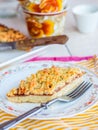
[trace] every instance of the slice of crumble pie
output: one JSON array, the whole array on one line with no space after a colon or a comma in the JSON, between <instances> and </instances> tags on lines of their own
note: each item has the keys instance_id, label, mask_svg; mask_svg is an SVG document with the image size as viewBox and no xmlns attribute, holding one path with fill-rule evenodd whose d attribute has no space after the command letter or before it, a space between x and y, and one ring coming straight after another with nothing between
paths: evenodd
<instances>
[{"instance_id":1,"label":"slice of crumble pie","mask_svg":"<svg viewBox=\"0 0 98 130\"><path fill-rule=\"evenodd\" d=\"M53 66L52 67L43 69L38 71L37 73L33 74L32 74L25 79L26 80L21 80L20 84L19 84L18 88L14 88L7 93L7 99L13 102L20 102L18 103L26 102L43 103L53 99L69 93L79 85L83 80L83 78L82 78L85 73L78 68L73 68L71 67L65 68Z\"/></svg>"}]
</instances>

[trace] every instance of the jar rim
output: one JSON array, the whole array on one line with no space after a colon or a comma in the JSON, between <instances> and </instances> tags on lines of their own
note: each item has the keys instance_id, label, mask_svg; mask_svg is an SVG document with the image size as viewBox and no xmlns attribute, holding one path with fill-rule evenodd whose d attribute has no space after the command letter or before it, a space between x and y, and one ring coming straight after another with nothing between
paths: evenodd
<instances>
[{"instance_id":1,"label":"jar rim","mask_svg":"<svg viewBox=\"0 0 98 130\"><path fill-rule=\"evenodd\" d=\"M25 13L33 15L44 16L49 16L62 14L68 11L68 7L67 6L62 10L57 12L47 13L42 13L36 12L32 12L28 10L24 7L22 7L24 12Z\"/></svg>"}]
</instances>

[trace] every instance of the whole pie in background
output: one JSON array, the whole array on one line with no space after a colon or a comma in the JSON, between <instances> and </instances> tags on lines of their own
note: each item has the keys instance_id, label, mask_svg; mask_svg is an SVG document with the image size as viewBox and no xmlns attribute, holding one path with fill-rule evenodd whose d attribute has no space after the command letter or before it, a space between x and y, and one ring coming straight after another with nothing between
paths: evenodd
<instances>
[{"instance_id":1,"label":"whole pie in background","mask_svg":"<svg viewBox=\"0 0 98 130\"><path fill-rule=\"evenodd\" d=\"M12 28L10 28L4 25L0 24L0 42L10 42L22 40L26 39L26 36L22 33L19 31Z\"/></svg>"}]
</instances>

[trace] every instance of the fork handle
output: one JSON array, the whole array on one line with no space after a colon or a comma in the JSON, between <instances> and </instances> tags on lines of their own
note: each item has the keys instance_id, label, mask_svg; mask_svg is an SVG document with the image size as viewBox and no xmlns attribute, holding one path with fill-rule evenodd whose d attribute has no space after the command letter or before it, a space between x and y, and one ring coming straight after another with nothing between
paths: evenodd
<instances>
[{"instance_id":1,"label":"fork handle","mask_svg":"<svg viewBox=\"0 0 98 130\"><path fill-rule=\"evenodd\" d=\"M5 122L1 124L0 125L0 130L7 130L7 129L12 127L13 126L14 126L20 122L26 119L26 118L31 116L32 115L36 114L46 108L44 105L40 105L42 106L36 107L21 115L9 121Z\"/></svg>"}]
</instances>

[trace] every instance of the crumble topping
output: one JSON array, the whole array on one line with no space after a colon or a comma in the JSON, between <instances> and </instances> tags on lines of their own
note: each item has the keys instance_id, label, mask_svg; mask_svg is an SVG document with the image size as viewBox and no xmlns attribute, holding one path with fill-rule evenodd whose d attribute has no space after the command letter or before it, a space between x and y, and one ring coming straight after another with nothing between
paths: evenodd
<instances>
[{"instance_id":1,"label":"crumble topping","mask_svg":"<svg viewBox=\"0 0 98 130\"><path fill-rule=\"evenodd\" d=\"M53 66L52 67L43 69L44 70L39 70L37 73L33 74L32 74L24 80L21 80L21 81L18 88L14 88L6 95L10 97L12 96L19 95L17 96L28 95L51 95L53 94L58 90L67 84L70 84L73 80L82 76L85 72L81 71L79 68L75 68L67 67L69 68L64 68Z\"/></svg>"},{"instance_id":2,"label":"crumble topping","mask_svg":"<svg viewBox=\"0 0 98 130\"><path fill-rule=\"evenodd\" d=\"M26 36L20 32L12 28L8 28L7 26L0 24L0 42L10 42L22 40L26 39Z\"/></svg>"}]
</instances>

